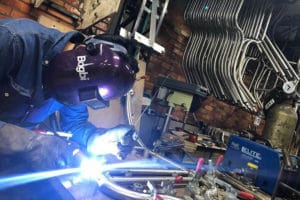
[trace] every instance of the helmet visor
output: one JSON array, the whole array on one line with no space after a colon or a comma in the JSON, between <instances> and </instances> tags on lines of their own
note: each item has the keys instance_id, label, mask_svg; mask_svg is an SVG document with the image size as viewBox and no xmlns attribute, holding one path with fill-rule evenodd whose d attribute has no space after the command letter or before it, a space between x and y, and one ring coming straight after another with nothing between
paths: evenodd
<instances>
[{"instance_id":1,"label":"helmet visor","mask_svg":"<svg viewBox=\"0 0 300 200\"><path fill-rule=\"evenodd\" d=\"M79 95L79 98L80 102L84 103L93 109L101 109L109 106L109 101L104 100L101 96L97 87L86 87L88 88L81 89L78 91Z\"/></svg>"}]
</instances>

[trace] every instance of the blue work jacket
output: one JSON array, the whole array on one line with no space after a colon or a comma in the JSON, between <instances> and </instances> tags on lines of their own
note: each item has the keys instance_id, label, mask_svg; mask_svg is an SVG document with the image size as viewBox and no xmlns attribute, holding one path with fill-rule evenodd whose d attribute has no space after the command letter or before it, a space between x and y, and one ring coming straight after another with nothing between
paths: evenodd
<instances>
[{"instance_id":1,"label":"blue work jacket","mask_svg":"<svg viewBox=\"0 0 300 200\"><path fill-rule=\"evenodd\" d=\"M76 43L81 42L84 38L80 32L76 31L72 31L67 33L63 33L55 29L45 27L35 21L28 19L2 19L0 22L0 112L0 120L28 128L32 128L36 125L42 122L50 115L59 110L60 112L60 125L63 131L72 133L73 135L71 139L85 146L88 136L97 130L94 125L87 121L88 117L88 113L86 105L66 106L60 103L53 98L47 97L43 88L43 70L55 55L62 52L68 42Z\"/></svg>"}]
</instances>

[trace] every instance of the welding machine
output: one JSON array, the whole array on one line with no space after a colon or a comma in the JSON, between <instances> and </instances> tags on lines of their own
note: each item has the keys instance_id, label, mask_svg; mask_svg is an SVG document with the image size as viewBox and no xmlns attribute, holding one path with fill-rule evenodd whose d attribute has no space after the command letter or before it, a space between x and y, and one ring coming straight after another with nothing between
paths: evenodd
<instances>
[{"instance_id":1,"label":"welding machine","mask_svg":"<svg viewBox=\"0 0 300 200\"><path fill-rule=\"evenodd\" d=\"M235 135L231 135L229 140L220 171L231 175L231 177L236 178L245 185L257 187L264 192L272 195L277 194L280 196L299 196L299 192L300 184L299 180L300 176L299 163L299 158L288 155L288 159L291 161L291 165L284 164L286 159L282 152L248 139Z\"/></svg>"},{"instance_id":2,"label":"welding machine","mask_svg":"<svg viewBox=\"0 0 300 200\"><path fill-rule=\"evenodd\" d=\"M281 164L280 160L281 158L281 153L273 149L245 138L240 137L235 135L232 135L229 140L222 164L222 169L225 172L235 172L250 182L251 182L265 192L271 194L274 192L276 182L280 172Z\"/></svg>"}]
</instances>

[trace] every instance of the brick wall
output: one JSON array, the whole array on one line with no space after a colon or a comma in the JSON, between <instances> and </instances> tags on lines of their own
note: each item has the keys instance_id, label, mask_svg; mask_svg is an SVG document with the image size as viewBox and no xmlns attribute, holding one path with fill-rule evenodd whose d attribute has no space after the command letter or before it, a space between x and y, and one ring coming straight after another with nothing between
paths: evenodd
<instances>
[{"instance_id":1,"label":"brick wall","mask_svg":"<svg viewBox=\"0 0 300 200\"><path fill-rule=\"evenodd\" d=\"M153 55L150 60L150 62L147 67L147 73L146 90L151 91L154 85L155 80L158 75L164 76L168 76L181 81L185 81L185 79L181 63L185 47L188 40L189 31L188 27L184 24L183 20L182 15L175 12L179 9L175 3L174 5L174 1L170 1L168 9L169 10L166 15L159 33L156 42L164 47L166 51L163 55Z\"/></svg>"},{"instance_id":2,"label":"brick wall","mask_svg":"<svg viewBox=\"0 0 300 200\"><path fill-rule=\"evenodd\" d=\"M184 24L183 15L184 9L181 5L173 3L176 1L171 1L169 5L168 11L157 39L158 43L165 47L166 51L165 55L155 56L157 55L152 56L150 62L147 67L147 77L145 85L146 91L151 92L154 85L157 75L168 76L181 81L186 81L182 69L182 58L188 39L190 32L188 27ZM209 125L227 129L240 130L248 129L252 130L256 130L257 133L261 133L264 125L263 120L259 127L255 127L253 124L254 116L234 106L229 105L211 96L205 100L200 108L196 113L198 120L204 121ZM177 119L184 116L177 111L172 113Z\"/></svg>"},{"instance_id":3,"label":"brick wall","mask_svg":"<svg viewBox=\"0 0 300 200\"><path fill-rule=\"evenodd\" d=\"M83 1L77 0L53 0L49 1L54 7L47 5L43 4L37 8L33 6L35 5L29 0L0 0L0 18L6 18L10 17L15 18L31 18L29 19L37 20L40 15L44 15L59 22L68 26L76 27L79 22L81 13L81 5ZM67 12L65 13L60 11L60 9Z\"/></svg>"},{"instance_id":4,"label":"brick wall","mask_svg":"<svg viewBox=\"0 0 300 200\"><path fill-rule=\"evenodd\" d=\"M0 17L3 18L11 17L16 18L24 17L25 18L33 18L32 14L31 13L32 6L31 4L31 0L1 0L0 3Z\"/></svg>"},{"instance_id":5,"label":"brick wall","mask_svg":"<svg viewBox=\"0 0 300 200\"><path fill-rule=\"evenodd\" d=\"M261 134L264 126L264 121L261 122L260 126L256 127L253 123L255 118L255 116L237 107L230 105L218 100L210 95L206 100L203 101L202 105L196 114L198 120L206 122L210 125L226 129L241 130L253 130L260 134Z\"/></svg>"}]
</instances>

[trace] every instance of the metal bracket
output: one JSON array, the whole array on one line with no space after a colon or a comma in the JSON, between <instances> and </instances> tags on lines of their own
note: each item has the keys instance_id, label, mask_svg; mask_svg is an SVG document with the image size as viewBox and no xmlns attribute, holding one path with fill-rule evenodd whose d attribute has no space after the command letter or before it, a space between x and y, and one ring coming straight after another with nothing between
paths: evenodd
<instances>
[{"instance_id":1,"label":"metal bracket","mask_svg":"<svg viewBox=\"0 0 300 200\"><path fill-rule=\"evenodd\" d=\"M129 31L124 28L120 28L120 34L122 37L134 39L135 40L139 43L151 48L155 51L159 53L164 53L165 51L164 47L154 42L157 35L162 24L163 19L167 11L168 3L169 5L169 0L165 0L162 6L162 9L160 15L158 15L158 9L161 5L159 0L143 0L142 2L136 19L132 30L130 31ZM141 26L149 28L149 36L146 36L146 31L142 31L140 30ZM143 20L144 15L150 15L150 23L148 23L148 20Z\"/></svg>"},{"instance_id":2,"label":"metal bracket","mask_svg":"<svg viewBox=\"0 0 300 200\"><path fill-rule=\"evenodd\" d=\"M44 0L31 0L31 3L33 3L35 8L37 8L42 4Z\"/></svg>"}]
</instances>

